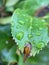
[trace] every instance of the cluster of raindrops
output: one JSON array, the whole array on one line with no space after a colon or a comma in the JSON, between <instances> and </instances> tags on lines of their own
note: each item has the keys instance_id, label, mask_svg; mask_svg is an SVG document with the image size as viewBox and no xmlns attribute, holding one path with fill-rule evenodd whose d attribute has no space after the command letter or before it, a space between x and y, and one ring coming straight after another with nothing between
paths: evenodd
<instances>
[{"instance_id":1,"label":"cluster of raindrops","mask_svg":"<svg viewBox=\"0 0 49 65\"><path fill-rule=\"evenodd\" d=\"M13 38L15 41L16 42L17 42L20 49L21 50L23 50L26 42L30 42L32 46L32 54L34 55L40 51L46 44L47 46L48 38L49 40L48 35L48 30L47 32L48 29L46 25L46 22L40 19L33 17L33 18L27 14L22 10L18 9L16 9L12 17L11 27L11 31ZM45 39L46 39L46 40L45 41Z\"/></svg>"}]
</instances>

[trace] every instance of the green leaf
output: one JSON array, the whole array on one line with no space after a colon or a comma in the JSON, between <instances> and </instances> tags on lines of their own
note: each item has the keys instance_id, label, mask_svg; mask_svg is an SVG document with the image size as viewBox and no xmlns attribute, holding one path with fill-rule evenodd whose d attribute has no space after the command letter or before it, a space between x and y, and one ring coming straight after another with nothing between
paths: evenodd
<instances>
[{"instance_id":1,"label":"green leaf","mask_svg":"<svg viewBox=\"0 0 49 65\"><path fill-rule=\"evenodd\" d=\"M11 27L11 31L13 38L15 41L16 42L18 43L19 48L23 53L23 50L25 46L26 43L27 45L27 42L30 42L32 46L32 48L31 52L33 55L34 56L37 52L38 54L40 50L44 47L45 47L45 44L46 46L49 40L48 33L47 23L45 21L38 18L32 17L27 14L26 13L25 11L20 9L16 9L12 17Z\"/></svg>"},{"instance_id":2,"label":"green leaf","mask_svg":"<svg viewBox=\"0 0 49 65\"><path fill-rule=\"evenodd\" d=\"M46 6L49 4L49 0L26 0L21 2L19 7L25 10L28 14L33 16L35 14L36 10L37 10L41 7Z\"/></svg>"}]
</instances>

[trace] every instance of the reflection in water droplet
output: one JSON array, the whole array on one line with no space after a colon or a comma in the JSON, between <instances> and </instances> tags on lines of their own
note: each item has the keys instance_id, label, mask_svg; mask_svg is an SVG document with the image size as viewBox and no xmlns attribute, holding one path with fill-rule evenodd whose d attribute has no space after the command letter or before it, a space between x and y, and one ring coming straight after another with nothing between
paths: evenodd
<instances>
[{"instance_id":1,"label":"reflection in water droplet","mask_svg":"<svg viewBox=\"0 0 49 65\"><path fill-rule=\"evenodd\" d=\"M23 38L24 34L23 32L19 32L16 34L16 38L19 40L21 40Z\"/></svg>"},{"instance_id":2,"label":"reflection in water droplet","mask_svg":"<svg viewBox=\"0 0 49 65\"><path fill-rule=\"evenodd\" d=\"M42 49L40 48L44 47L44 43L43 42L39 42L37 45L37 48Z\"/></svg>"},{"instance_id":3,"label":"reflection in water droplet","mask_svg":"<svg viewBox=\"0 0 49 65\"><path fill-rule=\"evenodd\" d=\"M24 22L20 20L19 23L19 24L23 25L24 23Z\"/></svg>"}]
</instances>

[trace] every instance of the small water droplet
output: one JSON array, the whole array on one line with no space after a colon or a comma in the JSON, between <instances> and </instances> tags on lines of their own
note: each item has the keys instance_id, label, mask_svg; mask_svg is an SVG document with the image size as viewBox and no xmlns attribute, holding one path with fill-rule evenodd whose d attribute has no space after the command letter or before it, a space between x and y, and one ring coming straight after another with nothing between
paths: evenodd
<instances>
[{"instance_id":1,"label":"small water droplet","mask_svg":"<svg viewBox=\"0 0 49 65\"><path fill-rule=\"evenodd\" d=\"M23 38L24 34L23 32L19 32L16 34L16 38L19 40L21 40Z\"/></svg>"},{"instance_id":2,"label":"small water droplet","mask_svg":"<svg viewBox=\"0 0 49 65\"><path fill-rule=\"evenodd\" d=\"M33 37L32 36L31 34L28 34L28 37L29 39Z\"/></svg>"},{"instance_id":3,"label":"small water droplet","mask_svg":"<svg viewBox=\"0 0 49 65\"><path fill-rule=\"evenodd\" d=\"M39 36L40 36L40 32L37 32L36 35Z\"/></svg>"},{"instance_id":4,"label":"small water droplet","mask_svg":"<svg viewBox=\"0 0 49 65\"><path fill-rule=\"evenodd\" d=\"M23 25L24 23L24 22L20 20L19 23L19 24Z\"/></svg>"}]
</instances>

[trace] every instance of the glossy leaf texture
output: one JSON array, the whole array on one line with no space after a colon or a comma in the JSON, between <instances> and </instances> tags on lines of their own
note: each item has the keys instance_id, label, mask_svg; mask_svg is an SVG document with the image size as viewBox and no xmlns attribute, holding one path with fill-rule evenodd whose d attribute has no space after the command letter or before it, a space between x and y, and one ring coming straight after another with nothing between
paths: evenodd
<instances>
[{"instance_id":1,"label":"glossy leaf texture","mask_svg":"<svg viewBox=\"0 0 49 65\"><path fill-rule=\"evenodd\" d=\"M48 30L47 23L46 24L45 20L42 20L39 18L32 17L28 15L25 11L20 9L16 9L14 13L13 13L11 25L11 31L13 38L15 41L15 43L16 41L18 45L20 50L23 52L23 50L25 46L25 43L26 45L29 41L30 42L32 46L31 55L32 53L34 57L36 53L39 53L40 49L41 51L44 46L45 48L45 44L46 46L49 40L48 34Z\"/></svg>"}]
</instances>

